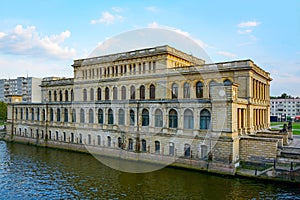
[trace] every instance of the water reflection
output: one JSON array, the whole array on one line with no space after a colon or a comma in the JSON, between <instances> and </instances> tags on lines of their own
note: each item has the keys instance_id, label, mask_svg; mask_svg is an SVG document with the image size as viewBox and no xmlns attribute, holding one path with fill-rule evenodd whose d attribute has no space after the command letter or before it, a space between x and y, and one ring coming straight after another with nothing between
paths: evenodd
<instances>
[{"instance_id":1,"label":"water reflection","mask_svg":"<svg viewBox=\"0 0 300 200\"><path fill-rule=\"evenodd\" d=\"M51 149L34 147L25 145L6 143L0 140L0 197L8 199L68 199L73 198L123 199L275 199L300 199L299 184L273 183L237 178L216 176L209 174L170 168L165 168L155 172L140 174L136 174L126 173L114 170L102 164L91 155Z\"/></svg>"}]
</instances>

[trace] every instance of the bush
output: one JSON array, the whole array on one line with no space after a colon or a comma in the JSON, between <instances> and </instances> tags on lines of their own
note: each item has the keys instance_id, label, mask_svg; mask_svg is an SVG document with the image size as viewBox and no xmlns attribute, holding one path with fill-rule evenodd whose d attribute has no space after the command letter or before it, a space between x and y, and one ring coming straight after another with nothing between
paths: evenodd
<instances>
[{"instance_id":1,"label":"bush","mask_svg":"<svg viewBox=\"0 0 300 200\"><path fill-rule=\"evenodd\" d=\"M7 119L7 104L3 102L0 102L0 121L6 121Z\"/></svg>"}]
</instances>

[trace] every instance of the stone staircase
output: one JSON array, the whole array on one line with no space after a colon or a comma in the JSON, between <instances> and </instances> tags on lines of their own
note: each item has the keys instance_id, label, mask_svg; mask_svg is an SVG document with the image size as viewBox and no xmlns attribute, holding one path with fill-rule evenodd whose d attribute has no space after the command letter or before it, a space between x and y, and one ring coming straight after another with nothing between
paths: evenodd
<instances>
[{"instance_id":1,"label":"stone staircase","mask_svg":"<svg viewBox=\"0 0 300 200\"><path fill-rule=\"evenodd\" d=\"M287 146L285 148L284 146L279 157L280 158L287 158L292 159L299 160L300 163L300 147L296 147L290 146L292 147Z\"/></svg>"}]
</instances>

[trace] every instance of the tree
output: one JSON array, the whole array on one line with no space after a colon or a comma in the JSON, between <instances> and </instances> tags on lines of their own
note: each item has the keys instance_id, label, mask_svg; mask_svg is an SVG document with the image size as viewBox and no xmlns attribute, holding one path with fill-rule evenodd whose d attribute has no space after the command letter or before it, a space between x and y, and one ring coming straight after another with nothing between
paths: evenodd
<instances>
[{"instance_id":1,"label":"tree","mask_svg":"<svg viewBox=\"0 0 300 200\"><path fill-rule=\"evenodd\" d=\"M280 97L281 98L288 98L288 95L286 93L282 93Z\"/></svg>"},{"instance_id":2,"label":"tree","mask_svg":"<svg viewBox=\"0 0 300 200\"><path fill-rule=\"evenodd\" d=\"M6 121L7 117L7 104L3 102L0 102L0 121Z\"/></svg>"}]
</instances>

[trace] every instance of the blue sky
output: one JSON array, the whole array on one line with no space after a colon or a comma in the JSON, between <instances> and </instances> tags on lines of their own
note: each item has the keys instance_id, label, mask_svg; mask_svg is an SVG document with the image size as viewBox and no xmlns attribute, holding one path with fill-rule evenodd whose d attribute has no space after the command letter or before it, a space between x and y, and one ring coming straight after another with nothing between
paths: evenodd
<instances>
[{"instance_id":1,"label":"blue sky","mask_svg":"<svg viewBox=\"0 0 300 200\"><path fill-rule=\"evenodd\" d=\"M213 62L217 62L244 59L251 59L262 68L271 73L273 80L271 84L271 95L279 95L284 92L296 96L300 96L300 91L297 87L300 83L300 0L276 1L260 1L256 0L230 1L178 1L172 0L158 1L140 1L136 0L128 1L78 1L66 0L38 1L29 0L23 1L11 0L1 2L0 13L0 78L14 78L18 76L33 76L37 77L58 76L72 77L73 71L71 66L73 59L86 57L95 49L97 45L107 39L124 32L147 27L170 29L192 38L203 48Z\"/></svg>"}]
</instances>

